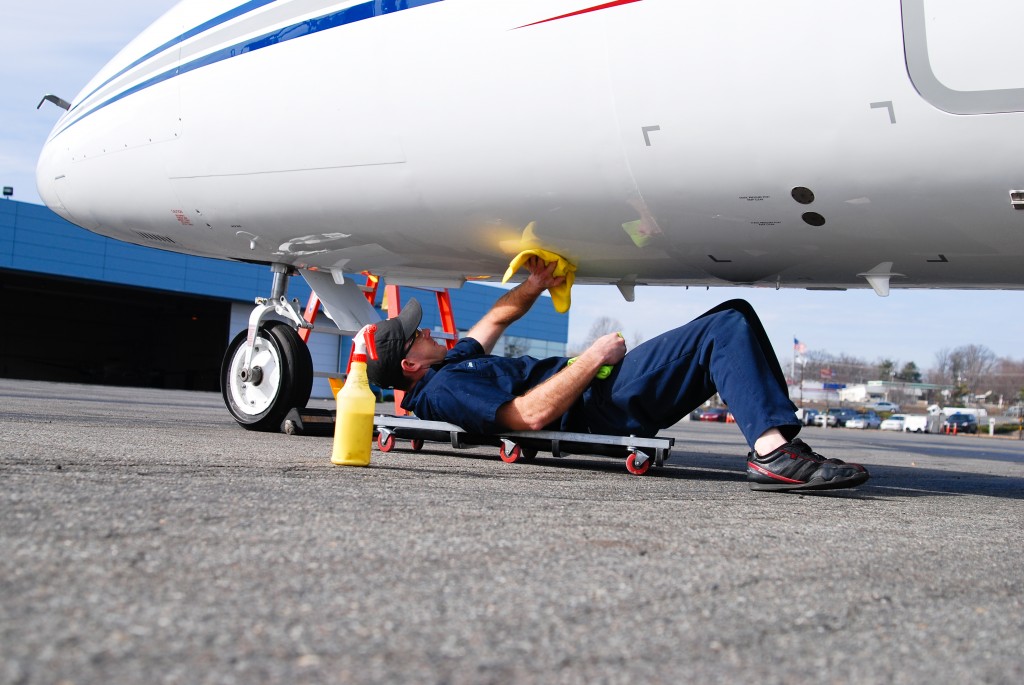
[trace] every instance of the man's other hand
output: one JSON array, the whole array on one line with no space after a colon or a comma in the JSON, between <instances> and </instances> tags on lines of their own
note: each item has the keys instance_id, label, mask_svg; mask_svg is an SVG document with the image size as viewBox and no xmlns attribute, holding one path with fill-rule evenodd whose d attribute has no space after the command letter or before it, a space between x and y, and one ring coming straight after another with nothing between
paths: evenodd
<instances>
[{"instance_id":1,"label":"man's other hand","mask_svg":"<svg viewBox=\"0 0 1024 685\"><path fill-rule=\"evenodd\" d=\"M626 342L620 333L610 333L595 340L584 354L592 354L599 358L600 364L605 364L614 365L619 363L624 357L626 353Z\"/></svg>"}]
</instances>

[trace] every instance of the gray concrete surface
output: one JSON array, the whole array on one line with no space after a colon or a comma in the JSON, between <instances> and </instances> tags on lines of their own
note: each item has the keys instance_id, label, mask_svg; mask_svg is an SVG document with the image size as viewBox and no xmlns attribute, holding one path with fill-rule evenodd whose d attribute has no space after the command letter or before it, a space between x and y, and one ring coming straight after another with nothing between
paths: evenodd
<instances>
[{"instance_id":1,"label":"gray concrete surface","mask_svg":"<svg viewBox=\"0 0 1024 685\"><path fill-rule=\"evenodd\" d=\"M619 460L538 458L533 464L503 464L491 449L375 452L370 469L335 467L329 463L330 439L248 433L232 423L217 394L112 388L0 380L0 682L7 683L837 683L1019 683L1024 681L1023 538L1024 443L1012 440L809 428L803 436L822 453L869 465L874 478L858 490L803 496L751 492L744 483L744 445L734 425L683 423L671 432L679 441L670 464L643 478L628 475Z\"/></svg>"}]
</instances>

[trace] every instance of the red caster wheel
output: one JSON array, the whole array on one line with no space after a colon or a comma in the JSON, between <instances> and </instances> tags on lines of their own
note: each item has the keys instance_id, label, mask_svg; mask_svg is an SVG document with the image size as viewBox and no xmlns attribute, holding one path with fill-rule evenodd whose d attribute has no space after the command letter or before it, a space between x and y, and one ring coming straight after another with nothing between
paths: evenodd
<instances>
[{"instance_id":1,"label":"red caster wheel","mask_svg":"<svg viewBox=\"0 0 1024 685\"><path fill-rule=\"evenodd\" d=\"M507 451L504 443L502 443L500 447L500 451L499 455L502 461L509 463L513 463L519 460L521 456L524 456L519 445L514 445L511 451Z\"/></svg>"},{"instance_id":2,"label":"red caster wheel","mask_svg":"<svg viewBox=\"0 0 1024 685\"><path fill-rule=\"evenodd\" d=\"M415 438L411 440L411 449L418 452L423 449L424 445L424 440L419 438Z\"/></svg>"},{"instance_id":3,"label":"red caster wheel","mask_svg":"<svg viewBox=\"0 0 1024 685\"><path fill-rule=\"evenodd\" d=\"M383 452L389 452L394 448L396 441L394 434L389 434L385 439L383 431L377 435L377 444L379 449Z\"/></svg>"},{"instance_id":4,"label":"red caster wheel","mask_svg":"<svg viewBox=\"0 0 1024 685\"><path fill-rule=\"evenodd\" d=\"M643 475L649 470L652 461L649 457L639 467L637 464L638 455L635 453L630 453L626 460L626 468L631 474L638 475Z\"/></svg>"}]
</instances>

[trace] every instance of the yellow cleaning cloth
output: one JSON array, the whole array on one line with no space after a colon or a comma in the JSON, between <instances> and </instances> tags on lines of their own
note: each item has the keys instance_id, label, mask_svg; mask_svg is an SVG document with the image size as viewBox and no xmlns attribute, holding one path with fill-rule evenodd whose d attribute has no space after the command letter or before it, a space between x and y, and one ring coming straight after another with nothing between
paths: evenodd
<instances>
[{"instance_id":1,"label":"yellow cleaning cloth","mask_svg":"<svg viewBox=\"0 0 1024 685\"><path fill-rule=\"evenodd\" d=\"M558 277L564 277L564 282L560 285L549 289L554 307L559 313L564 313L569 310L571 303L570 293L574 280L576 266L560 255L540 248L531 248L521 252L513 258L502 280L503 283L508 281L531 256L538 257L547 263L558 262L552 275Z\"/></svg>"}]
</instances>

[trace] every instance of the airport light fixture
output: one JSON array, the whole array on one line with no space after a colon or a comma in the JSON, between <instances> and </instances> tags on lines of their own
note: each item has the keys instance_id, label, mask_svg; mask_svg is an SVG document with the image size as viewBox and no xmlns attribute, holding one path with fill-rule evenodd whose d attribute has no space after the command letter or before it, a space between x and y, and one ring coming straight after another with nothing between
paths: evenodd
<instances>
[{"instance_id":1,"label":"airport light fixture","mask_svg":"<svg viewBox=\"0 0 1024 685\"><path fill-rule=\"evenodd\" d=\"M8 200L12 196L14 191L13 187L7 186L3 186L3 196Z\"/></svg>"}]
</instances>

